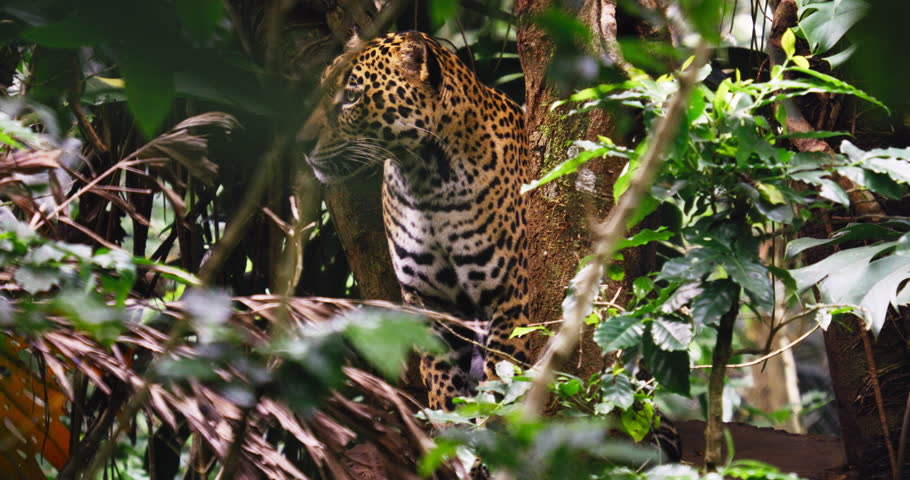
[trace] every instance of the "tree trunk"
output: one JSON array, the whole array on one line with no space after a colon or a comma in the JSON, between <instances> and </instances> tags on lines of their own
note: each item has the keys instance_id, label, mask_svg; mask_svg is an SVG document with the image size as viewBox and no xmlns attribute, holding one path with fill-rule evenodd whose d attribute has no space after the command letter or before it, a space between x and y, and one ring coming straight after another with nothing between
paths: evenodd
<instances>
[{"instance_id":1,"label":"tree trunk","mask_svg":"<svg viewBox=\"0 0 910 480\"><path fill-rule=\"evenodd\" d=\"M627 162L619 158L600 158L589 162L576 174L569 175L531 192L528 214L530 244L529 275L533 299L530 309L531 323L552 322L561 319L561 306L569 280L573 277L582 258L590 253L591 243L589 228L591 216L603 218L613 205L613 185ZM533 177L538 178L574 154L571 142L578 139L595 140L599 135L609 137L619 144L625 143L617 134L616 122L608 112L601 110L567 116L568 107L551 109L552 102L565 98L554 90L545 77L556 47L533 22L533 17L551 5L551 0L517 0L514 6L520 24L517 34L519 54L526 81L526 127L530 143L528 163ZM574 14L594 31L595 44L586 47L598 58L606 55L616 60L611 51L616 39L615 3L604 0L586 0ZM603 354L593 341L590 327L585 331L576 355L564 369L585 379L604 368ZM638 255L633 251L621 264L626 270L628 281L606 281L606 294L611 297L620 289L620 304L630 289L630 281L637 275Z\"/></svg>"},{"instance_id":2,"label":"tree trunk","mask_svg":"<svg viewBox=\"0 0 910 480\"><path fill-rule=\"evenodd\" d=\"M892 309L882 330L875 339L858 318L848 314L839 316L824 333L828 361L847 460L863 479L894 478L899 474L891 468L897 461L899 440L910 381L910 349L906 340L910 326L906 310L897 313ZM850 194L852 215L907 215L906 203L897 202L893 205L881 204L870 194L845 184L849 180L837 179ZM796 26L798 12L795 0L781 0L775 10L769 47L772 60L780 64L782 57L780 40L785 30ZM786 105L788 131L806 133L817 120L802 113L817 111L817 97L807 97ZM833 152L832 147L824 139L794 139L794 145L799 151ZM826 236L831 228L826 216L824 224L800 233L805 236ZM815 263L835 251L814 251L806 255L807 263ZM801 40L797 45L797 54L808 55L808 47ZM854 140L861 145L873 141L857 135ZM902 478L906 478L910 470L905 466Z\"/></svg>"}]
</instances>

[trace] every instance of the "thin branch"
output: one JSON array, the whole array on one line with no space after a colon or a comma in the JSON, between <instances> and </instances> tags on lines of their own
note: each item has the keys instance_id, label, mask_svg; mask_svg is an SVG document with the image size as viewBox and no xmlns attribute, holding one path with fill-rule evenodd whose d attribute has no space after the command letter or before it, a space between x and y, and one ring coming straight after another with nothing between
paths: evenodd
<instances>
[{"instance_id":1,"label":"thin branch","mask_svg":"<svg viewBox=\"0 0 910 480\"><path fill-rule=\"evenodd\" d=\"M819 324L814 327L802 335L792 342L757 359L748 362L736 364L727 364L725 368L741 368L754 366L778 355L794 347L803 341L822 326ZM712 367L712 365L694 365L692 369L707 369Z\"/></svg>"}]
</instances>

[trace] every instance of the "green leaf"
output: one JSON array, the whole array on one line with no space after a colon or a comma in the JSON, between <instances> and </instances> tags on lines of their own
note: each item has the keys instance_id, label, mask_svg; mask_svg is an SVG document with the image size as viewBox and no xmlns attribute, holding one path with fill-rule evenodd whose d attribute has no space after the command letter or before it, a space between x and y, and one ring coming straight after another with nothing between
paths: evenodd
<instances>
[{"instance_id":1,"label":"green leaf","mask_svg":"<svg viewBox=\"0 0 910 480\"><path fill-rule=\"evenodd\" d=\"M795 47L796 37L793 32L793 30L788 28L783 34L781 40L781 46L785 53L788 59L792 58L795 53Z\"/></svg>"},{"instance_id":2,"label":"green leaf","mask_svg":"<svg viewBox=\"0 0 910 480\"><path fill-rule=\"evenodd\" d=\"M645 298L648 294L654 290L655 286L654 282L648 277L639 277L634 280L633 285L633 293L638 300Z\"/></svg>"},{"instance_id":3,"label":"green leaf","mask_svg":"<svg viewBox=\"0 0 910 480\"><path fill-rule=\"evenodd\" d=\"M694 299L691 305L692 317L697 326L712 325L717 325L721 316L729 312L735 301L739 301L736 295L738 292L729 281L713 281L703 284L703 293Z\"/></svg>"},{"instance_id":4,"label":"green leaf","mask_svg":"<svg viewBox=\"0 0 910 480\"><path fill-rule=\"evenodd\" d=\"M58 48L76 48L96 45L107 39L109 30L98 24L95 18L88 14L83 14L64 19L58 22L31 28L21 33L24 39L49 47Z\"/></svg>"},{"instance_id":5,"label":"green leaf","mask_svg":"<svg viewBox=\"0 0 910 480\"><path fill-rule=\"evenodd\" d=\"M694 337L692 326L688 323L668 320L661 317L654 320L651 324L651 333L654 343L661 349L667 351L673 351L686 350Z\"/></svg>"},{"instance_id":6,"label":"green leaf","mask_svg":"<svg viewBox=\"0 0 910 480\"><path fill-rule=\"evenodd\" d=\"M861 271L871 259L885 249L893 247L893 242L865 247L861 247L843 250L827 257L823 260L812 265L789 271L797 284L798 291L802 291L820 282L831 275L845 275L851 272Z\"/></svg>"},{"instance_id":7,"label":"green leaf","mask_svg":"<svg viewBox=\"0 0 910 480\"><path fill-rule=\"evenodd\" d=\"M548 336L552 334L547 328L541 325L534 325L536 326L520 327L515 327L509 337L510 338L522 337L527 334L536 331L540 331L544 335Z\"/></svg>"},{"instance_id":8,"label":"green leaf","mask_svg":"<svg viewBox=\"0 0 910 480\"><path fill-rule=\"evenodd\" d=\"M606 156L611 156L625 158L629 158L632 151L626 148L610 143L583 141L576 141L575 145L584 149L584 150L575 156L563 162L539 179L526 184L521 187L521 194L525 193L566 175L577 172L578 168L585 163L596 158Z\"/></svg>"},{"instance_id":9,"label":"green leaf","mask_svg":"<svg viewBox=\"0 0 910 480\"><path fill-rule=\"evenodd\" d=\"M128 98L128 105L140 128L147 138L153 138L160 128L165 118L170 111L175 94L173 74L166 68L145 58L135 58L135 52L122 52L119 57L120 65L125 81L125 88Z\"/></svg>"},{"instance_id":10,"label":"green leaf","mask_svg":"<svg viewBox=\"0 0 910 480\"><path fill-rule=\"evenodd\" d=\"M454 17L458 8L459 2L455 0L430 0L429 5L429 11L432 22L435 28L439 28L448 20Z\"/></svg>"},{"instance_id":11,"label":"green leaf","mask_svg":"<svg viewBox=\"0 0 910 480\"><path fill-rule=\"evenodd\" d=\"M782 193L775 185L768 183L756 182L756 186L763 198L773 205L779 205L787 203Z\"/></svg>"},{"instance_id":12,"label":"green leaf","mask_svg":"<svg viewBox=\"0 0 910 480\"><path fill-rule=\"evenodd\" d=\"M434 439L435 446L426 453L420 460L418 467L418 474L422 477L428 477L440 467L447 459L456 457L458 447L462 445L462 442L438 437Z\"/></svg>"},{"instance_id":13,"label":"green leaf","mask_svg":"<svg viewBox=\"0 0 910 480\"><path fill-rule=\"evenodd\" d=\"M720 43L720 30L719 26L722 22L722 4L721 0L679 0L678 4L685 14L685 18L691 21L697 32L711 43Z\"/></svg>"},{"instance_id":14,"label":"green leaf","mask_svg":"<svg viewBox=\"0 0 910 480\"><path fill-rule=\"evenodd\" d=\"M797 67L791 67L787 69L798 72L811 76L820 81L820 83L814 83L807 80L811 79L791 80L786 81L788 85L793 83L811 86L816 88L820 87L825 91L832 93L841 93L855 96L878 106L890 113L890 110L880 101L857 88L832 76L824 74L812 69Z\"/></svg>"},{"instance_id":15,"label":"green leaf","mask_svg":"<svg viewBox=\"0 0 910 480\"><path fill-rule=\"evenodd\" d=\"M14 277L17 283L27 292L31 294L35 294L47 291L59 285L61 278L61 272L60 268L25 265L18 269L15 273Z\"/></svg>"},{"instance_id":16,"label":"green leaf","mask_svg":"<svg viewBox=\"0 0 910 480\"><path fill-rule=\"evenodd\" d=\"M661 227L655 231L647 228L643 229L629 238L623 239L618 242L617 250L642 246L654 241L666 241L673 237L673 233L666 230L666 227Z\"/></svg>"},{"instance_id":17,"label":"green leaf","mask_svg":"<svg viewBox=\"0 0 910 480\"><path fill-rule=\"evenodd\" d=\"M561 398L566 398L574 396L582 390L583 386L582 382L577 378L572 378L567 381L563 382L558 382L556 385L556 389Z\"/></svg>"},{"instance_id":18,"label":"green leaf","mask_svg":"<svg viewBox=\"0 0 910 480\"><path fill-rule=\"evenodd\" d=\"M724 258L723 265L729 277L743 288L747 295L756 306L770 312L773 307L773 290L768 271L757 259L751 260L739 257L734 257L728 256Z\"/></svg>"},{"instance_id":19,"label":"green leaf","mask_svg":"<svg viewBox=\"0 0 910 480\"><path fill-rule=\"evenodd\" d=\"M833 2L813 3L802 6L799 10L800 20L799 25L807 40L814 54L820 54L828 51L845 35L847 31L863 17L868 7L865 1L858 0L838 0Z\"/></svg>"},{"instance_id":20,"label":"green leaf","mask_svg":"<svg viewBox=\"0 0 910 480\"><path fill-rule=\"evenodd\" d=\"M641 403L641 408L633 409L624 409L621 415L621 420L624 431L637 443L642 441L651 430L654 424L655 416L654 406L647 402Z\"/></svg>"},{"instance_id":21,"label":"green leaf","mask_svg":"<svg viewBox=\"0 0 910 480\"><path fill-rule=\"evenodd\" d=\"M629 409L634 404L634 390L628 377L623 374L613 375L615 374L604 374L601 388L602 396L604 402L608 402L623 410Z\"/></svg>"},{"instance_id":22,"label":"green leaf","mask_svg":"<svg viewBox=\"0 0 910 480\"><path fill-rule=\"evenodd\" d=\"M443 347L438 338L432 334L422 320L418 317L404 313L381 310L364 310L348 316L348 324L344 332L345 336L353 345L357 351L389 380L398 380L408 354L414 347L431 352L441 352Z\"/></svg>"},{"instance_id":23,"label":"green leaf","mask_svg":"<svg viewBox=\"0 0 910 480\"><path fill-rule=\"evenodd\" d=\"M595 330L593 337L595 341L602 350L604 354L614 351L632 347L638 345L644 331L644 326L639 318L628 315L620 315L601 322Z\"/></svg>"},{"instance_id":24,"label":"green leaf","mask_svg":"<svg viewBox=\"0 0 910 480\"><path fill-rule=\"evenodd\" d=\"M686 396L690 396L690 381L689 377L690 369L689 356L687 351L676 351L668 352L656 347L651 340L651 335L643 335L642 352L648 369L657 381L665 388L671 392Z\"/></svg>"},{"instance_id":25,"label":"green leaf","mask_svg":"<svg viewBox=\"0 0 910 480\"><path fill-rule=\"evenodd\" d=\"M807 69L810 68L809 60L805 57L800 55L796 55L791 58L791 59L796 66Z\"/></svg>"},{"instance_id":26,"label":"green leaf","mask_svg":"<svg viewBox=\"0 0 910 480\"><path fill-rule=\"evenodd\" d=\"M203 40L208 38L213 32L223 15L223 4L222 0L177 0L176 5L177 13L182 23L191 34L198 39Z\"/></svg>"}]
</instances>

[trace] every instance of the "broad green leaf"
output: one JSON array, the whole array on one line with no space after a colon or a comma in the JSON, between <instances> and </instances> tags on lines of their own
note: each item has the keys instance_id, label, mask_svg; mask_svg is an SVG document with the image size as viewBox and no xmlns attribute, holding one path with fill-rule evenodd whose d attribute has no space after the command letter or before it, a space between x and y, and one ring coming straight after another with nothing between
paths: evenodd
<instances>
[{"instance_id":1,"label":"broad green leaf","mask_svg":"<svg viewBox=\"0 0 910 480\"><path fill-rule=\"evenodd\" d=\"M667 351L673 351L686 350L694 337L692 326L688 323L668 320L663 318L657 318L651 324L651 333L654 343L661 349Z\"/></svg>"},{"instance_id":2,"label":"broad green leaf","mask_svg":"<svg viewBox=\"0 0 910 480\"><path fill-rule=\"evenodd\" d=\"M662 386L671 392L686 396L690 396L690 368L688 351L676 351L668 352L656 347L651 340L651 335L643 335L643 356L649 371Z\"/></svg>"},{"instance_id":3,"label":"broad green leaf","mask_svg":"<svg viewBox=\"0 0 910 480\"><path fill-rule=\"evenodd\" d=\"M884 250L894 246L894 241L871 246L854 248L840 251L815 264L789 271L796 281L798 290L802 291L818 283L832 275L844 277L863 271L871 259ZM853 283L855 279L851 279L848 283Z\"/></svg>"},{"instance_id":4,"label":"broad green leaf","mask_svg":"<svg viewBox=\"0 0 910 480\"><path fill-rule=\"evenodd\" d=\"M440 340L432 334L421 319L412 315L381 310L365 310L348 316L348 324L344 332L345 336L352 344L357 351L389 380L397 380L408 354L415 348L432 352L442 351Z\"/></svg>"},{"instance_id":5,"label":"broad green leaf","mask_svg":"<svg viewBox=\"0 0 910 480\"><path fill-rule=\"evenodd\" d=\"M203 40L209 37L213 32L223 15L223 5L222 0L177 0L176 5L177 13L182 23L191 34L198 39Z\"/></svg>"},{"instance_id":6,"label":"broad green leaf","mask_svg":"<svg viewBox=\"0 0 910 480\"><path fill-rule=\"evenodd\" d=\"M902 186L893 180L887 174L879 173L858 167L850 166L837 168L837 171L848 178L855 183L877 194L893 199L897 199L901 198L905 190Z\"/></svg>"},{"instance_id":7,"label":"broad green leaf","mask_svg":"<svg viewBox=\"0 0 910 480\"><path fill-rule=\"evenodd\" d=\"M824 177L830 173L823 171L804 171L791 174L790 178L813 184L821 187L819 194L822 197L844 206L849 206L850 202L848 195L836 182Z\"/></svg>"},{"instance_id":8,"label":"broad green leaf","mask_svg":"<svg viewBox=\"0 0 910 480\"><path fill-rule=\"evenodd\" d=\"M800 20L799 25L809 43L814 54L827 52L845 35L847 31L863 17L868 7L865 1L859 0L837 0L832 2L812 3L804 6L799 10Z\"/></svg>"},{"instance_id":9,"label":"broad green leaf","mask_svg":"<svg viewBox=\"0 0 910 480\"><path fill-rule=\"evenodd\" d=\"M903 234L897 241L895 252L893 252L897 255L906 256L910 257L910 232Z\"/></svg>"},{"instance_id":10,"label":"broad green leaf","mask_svg":"<svg viewBox=\"0 0 910 480\"><path fill-rule=\"evenodd\" d=\"M861 310L854 312L865 320L868 328L877 334L884 324L888 306L896 301L898 287L910 276L910 257L892 255L865 264L853 263L849 270L830 275L819 283L819 290L825 303L859 305Z\"/></svg>"},{"instance_id":11,"label":"broad green leaf","mask_svg":"<svg viewBox=\"0 0 910 480\"><path fill-rule=\"evenodd\" d=\"M601 386L603 401L608 402L623 410L629 409L634 404L634 390L629 379L626 375L622 374L615 375L611 374L605 374L603 378L603 382Z\"/></svg>"},{"instance_id":12,"label":"broad green leaf","mask_svg":"<svg viewBox=\"0 0 910 480\"><path fill-rule=\"evenodd\" d=\"M768 271L760 261L728 256L724 260L723 265L730 278L741 286L747 295L757 307L770 311L773 307L773 290Z\"/></svg>"},{"instance_id":13,"label":"broad green leaf","mask_svg":"<svg viewBox=\"0 0 910 480\"><path fill-rule=\"evenodd\" d=\"M88 14L83 14L64 19L58 22L31 28L21 33L24 39L46 46L56 48L77 48L87 46L93 46L108 39L109 30L98 24L97 20Z\"/></svg>"},{"instance_id":14,"label":"broad green leaf","mask_svg":"<svg viewBox=\"0 0 910 480\"><path fill-rule=\"evenodd\" d=\"M128 105L142 132L149 138L153 138L160 128L166 116L170 111L175 94L173 74L166 68L147 59L134 57L134 52L121 52L120 59L120 66L126 83L125 88L128 98Z\"/></svg>"},{"instance_id":15,"label":"broad green leaf","mask_svg":"<svg viewBox=\"0 0 910 480\"><path fill-rule=\"evenodd\" d=\"M720 317L730 311L735 301L738 301L737 294L737 289L727 281L713 281L703 284L703 293L692 300L691 309L692 313L692 317L697 326L712 325L716 325L719 321Z\"/></svg>"},{"instance_id":16,"label":"broad green leaf","mask_svg":"<svg viewBox=\"0 0 910 480\"><path fill-rule=\"evenodd\" d=\"M678 257L665 262L660 273L656 280L685 281L699 280L706 275L714 270L717 264L721 259L721 255L712 249L706 248L697 248L689 251L684 257Z\"/></svg>"},{"instance_id":17,"label":"broad green leaf","mask_svg":"<svg viewBox=\"0 0 910 480\"><path fill-rule=\"evenodd\" d=\"M620 315L601 322L594 332L594 340L602 349L604 354L614 351L632 347L639 344L644 330L644 326L639 319L630 315Z\"/></svg>"}]
</instances>

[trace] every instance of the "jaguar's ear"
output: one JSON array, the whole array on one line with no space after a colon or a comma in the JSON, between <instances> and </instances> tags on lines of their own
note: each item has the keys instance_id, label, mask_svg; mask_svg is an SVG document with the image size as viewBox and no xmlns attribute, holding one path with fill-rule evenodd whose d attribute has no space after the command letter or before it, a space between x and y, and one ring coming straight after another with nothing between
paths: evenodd
<instances>
[{"instance_id":1,"label":"jaguar's ear","mask_svg":"<svg viewBox=\"0 0 910 480\"><path fill-rule=\"evenodd\" d=\"M401 59L404 70L409 74L414 76L421 82L429 84L434 90L438 90L442 82L442 75L439 60L436 55L428 45L426 41L421 34L414 32L407 34L403 43L400 48Z\"/></svg>"}]
</instances>

